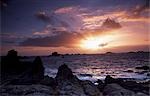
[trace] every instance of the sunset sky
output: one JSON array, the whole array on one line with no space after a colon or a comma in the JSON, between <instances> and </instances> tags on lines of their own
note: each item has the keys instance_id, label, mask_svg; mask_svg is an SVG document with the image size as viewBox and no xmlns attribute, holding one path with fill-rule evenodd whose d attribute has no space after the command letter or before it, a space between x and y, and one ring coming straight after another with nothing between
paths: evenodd
<instances>
[{"instance_id":1,"label":"sunset sky","mask_svg":"<svg viewBox=\"0 0 150 96\"><path fill-rule=\"evenodd\" d=\"M5 0L1 0L1 7L2 5L1 14L1 31L0 35L1 41L1 54L5 55L9 49L13 49L17 50L20 55L48 55L55 51L63 54L68 53L85 53L87 54L104 53L108 51L115 52L141 51L148 51L150 46L149 37L150 37L149 32L148 26L150 25L150 19L148 18L150 10L149 7L149 0Z\"/></svg>"}]
</instances>

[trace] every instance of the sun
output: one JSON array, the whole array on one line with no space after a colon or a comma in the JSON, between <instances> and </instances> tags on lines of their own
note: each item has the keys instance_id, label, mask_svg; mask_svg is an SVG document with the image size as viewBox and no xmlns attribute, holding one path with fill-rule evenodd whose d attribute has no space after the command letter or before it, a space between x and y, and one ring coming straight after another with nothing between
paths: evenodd
<instances>
[{"instance_id":1,"label":"sun","mask_svg":"<svg viewBox=\"0 0 150 96\"><path fill-rule=\"evenodd\" d=\"M109 35L105 36L88 36L81 40L80 45L81 48L85 49L94 50L98 50L103 48L107 48L111 47L110 42L111 42L117 38L117 37ZM109 46L108 44L109 42Z\"/></svg>"},{"instance_id":2,"label":"sun","mask_svg":"<svg viewBox=\"0 0 150 96\"><path fill-rule=\"evenodd\" d=\"M81 44L82 47L88 49L96 50L100 48L99 44L100 45L99 39L98 41L96 38L88 38L84 40L83 40Z\"/></svg>"}]
</instances>

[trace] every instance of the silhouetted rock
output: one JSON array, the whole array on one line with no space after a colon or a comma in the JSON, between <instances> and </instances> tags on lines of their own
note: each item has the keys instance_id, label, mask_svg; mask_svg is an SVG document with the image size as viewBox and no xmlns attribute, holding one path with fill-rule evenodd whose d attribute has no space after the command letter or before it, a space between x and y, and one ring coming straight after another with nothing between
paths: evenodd
<instances>
[{"instance_id":1,"label":"silhouetted rock","mask_svg":"<svg viewBox=\"0 0 150 96\"><path fill-rule=\"evenodd\" d=\"M97 85L96 87L91 81L85 80L87 81L82 81L81 83L83 87L84 91L84 93L88 96L102 96L102 95L98 88L97 89Z\"/></svg>"},{"instance_id":2,"label":"silhouetted rock","mask_svg":"<svg viewBox=\"0 0 150 96\"><path fill-rule=\"evenodd\" d=\"M8 51L7 57L17 57L18 56L17 53L18 55L17 51L13 50L9 50L11 51Z\"/></svg>"},{"instance_id":3,"label":"silhouetted rock","mask_svg":"<svg viewBox=\"0 0 150 96\"><path fill-rule=\"evenodd\" d=\"M150 70L150 67L148 66L142 66L140 67L136 67L136 69L148 70Z\"/></svg>"},{"instance_id":4,"label":"silhouetted rock","mask_svg":"<svg viewBox=\"0 0 150 96\"><path fill-rule=\"evenodd\" d=\"M57 76L56 74L56 79L59 83L59 81L63 81L70 80L77 79L77 77L73 75L72 70L69 68L68 67L66 64L61 65L58 69Z\"/></svg>"},{"instance_id":5,"label":"silhouetted rock","mask_svg":"<svg viewBox=\"0 0 150 96\"><path fill-rule=\"evenodd\" d=\"M1 96L60 96L58 92L58 90L52 88L52 87L39 84L34 84L32 85L8 85L3 87L0 91Z\"/></svg>"},{"instance_id":6,"label":"silhouetted rock","mask_svg":"<svg viewBox=\"0 0 150 96\"><path fill-rule=\"evenodd\" d=\"M88 77L92 77L92 75L90 74L79 74L79 76Z\"/></svg>"},{"instance_id":7,"label":"silhouetted rock","mask_svg":"<svg viewBox=\"0 0 150 96\"><path fill-rule=\"evenodd\" d=\"M65 64L61 65L58 69L58 72L56 78L55 78L58 84L58 87L60 94L70 96L75 96L73 95L78 96L102 96L102 94L99 90L92 82L88 81L83 81L79 80L75 75L74 76L70 68L67 68L69 67Z\"/></svg>"},{"instance_id":8,"label":"silhouetted rock","mask_svg":"<svg viewBox=\"0 0 150 96\"><path fill-rule=\"evenodd\" d=\"M105 83L108 84L112 83L116 83L116 80L109 75L107 75L105 79Z\"/></svg>"},{"instance_id":9,"label":"silhouetted rock","mask_svg":"<svg viewBox=\"0 0 150 96\"><path fill-rule=\"evenodd\" d=\"M17 56L17 51L13 50L12 50L8 51L8 52L7 56L4 56L1 61L1 75L2 83L5 83L5 80L9 80L9 83L14 84L30 84L37 83L44 78L44 68L40 57L36 57L34 61L32 62L20 61L19 58L21 57Z\"/></svg>"},{"instance_id":10,"label":"silhouetted rock","mask_svg":"<svg viewBox=\"0 0 150 96\"><path fill-rule=\"evenodd\" d=\"M98 82L98 89L102 92L105 86L105 85L102 81L98 79L96 82L97 84Z\"/></svg>"},{"instance_id":11,"label":"silhouetted rock","mask_svg":"<svg viewBox=\"0 0 150 96\"><path fill-rule=\"evenodd\" d=\"M38 81L44 78L44 67L41 59L38 55L33 62L32 73L32 78L36 81Z\"/></svg>"},{"instance_id":12,"label":"silhouetted rock","mask_svg":"<svg viewBox=\"0 0 150 96\"><path fill-rule=\"evenodd\" d=\"M139 93L141 92L136 93L132 91L126 89L117 84L113 83L112 84L108 84L104 89L104 94L107 96L149 96L145 94L143 93Z\"/></svg>"},{"instance_id":13,"label":"silhouetted rock","mask_svg":"<svg viewBox=\"0 0 150 96\"><path fill-rule=\"evenodd\" d=\"M113 52L107 52L104 54L113 54Z\"/></svg>"},{"instance_id":14,"label":"silhouetted rock","mask_svg":"<svg viewBox=\"0 0 150 96\"><path fill-rule=\"evenodd\" d=\"M6 74L20 74L20 73L22 70L21 65L21 61L20 63L19 59L17 55L17 51L13 50L12 50L8 51L8 52L7 56L6 56L2 58L1 59L1 68L2 76Z\"/></svg>"},{"instance_id":15,"label":"silhouetted rock","mask_svg":"<svg viewBox=\"0 0 150 96\"><path fill-rule=\"evenodd\" d=\"M57 85L57 83L54 78L47 76L45 76L44 79L43 78L40 82L40 84L50 86L53 88L55 88Z\"/></svg>"},{"instance_id":16,"label":"silhouetted rock","mask_svg":"<svg viewBox=\"0 0 150 96\"><path fill-rule=\"evenodd\" d=\"M126 81L121 84L120 85L125 88L129 90L131 90L135 92L141 92L147 94L149 94L149 89L148 85L150 84L149 82L142 83L138 83L135 81ZM147 83L147 87L146 85Z\"/></svg>"},{"instance_id":17,"label":"silhouetted rock","mask_svg":"<svg viewBox=\"0 0 150 96\"><path fill-rule=\"evenodd\" d=\"M148 92L149 88L148 86L145 86L145 84L140 84L135 81L123 81L123 79L118 79L120 78L116 79L118 78L115 79L108 75L107 77L106 75L105 82L106 85L109 84L115 83L123 87L124 88L129 89L127 90L132 90L134 92L141 92L147 94L148 94L149 90Z\"/></svg>"},{"instance_id":18,"label":"silhouetted rock","mask_svg":"<svg viewBox=\"0 0 150 96\"><path fill-rule=\"evenodd\" d=\"M27 85L39 83L43 78L44 80L44 68L40 57L38 57L40 56L36 57L34 61L32 62L34 63L30 63L28 64L30 65L26 66L26 70L22 70L23 72L21 73L24 73L20 75L20 77L15 79L11 81L11 84Z\"/></svg>"},{"instance_id":19,"label":"silhouetted rock","mask_svg":"<svg viewBox=\"0 0 150 96\"><path fill-rule=\"evenodd\" d=\"M131 70L125 70L127 71L122 71L124 72L133 73L135 71Z\"/></svg>"},{"instance_id":20,"label":"silhouetted rock","mask_svg":"<svg viewBox=\"0 0 150 96\"><path fill-rule=\"evenodd\" d=\"M61 55L57 53L59 52L54 52L53 51L52 56L59 56Z\"/></svg>"}]
</instances>

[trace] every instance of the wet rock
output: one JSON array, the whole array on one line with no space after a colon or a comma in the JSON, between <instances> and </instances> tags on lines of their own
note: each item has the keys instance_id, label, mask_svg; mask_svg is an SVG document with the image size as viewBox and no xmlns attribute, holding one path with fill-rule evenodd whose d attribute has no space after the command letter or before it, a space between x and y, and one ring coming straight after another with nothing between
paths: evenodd
<instances>
[{"instance_id":1,"label":"wet rock","mask_svg":"<svg viewBox=\"0 0 150 96\"><path fill-rule=\"evenodd\" d=\"M137 94L136 92L136 96L149 96L143 93L138 92Z\"/></svg>"},{"instance_id":2,"label":"wet rock","mask_svg":"<svg viewBox=\"0 0 150 96\"><path fill-rule=\"evenodd\" d=\"M42 85L38 84L40 85L8 85L4 87L0 90L1 96L57 96L59 94L58 91L58 90L52 88L47 86Z\"/></svg>"},{"instance_id":3,"label":"wet rock","mask_svg":"<svg viewBox=\"0 0 150 96\"><path fill-rule=\"evenodd\" d=\"M74 77L72 70L69 68L68 67L66 64L61 65L58 69L58 70L57 74L55 78L58 83L60 83L66 81L78 81L78 79L75 75Z\"/></svg>"},{"instance_id":4,"label":"wet rock","mask_svg":"<svg viewBox=\"0 0 150 96\"><path fill-rule=\"evenodd\" d=\"M136 96L135 93L129 90L125 89L119 85L114 83L110 84L107 84L109 85L105 86L104 90L104 94L107 96Z\"/></svg>"},{"instance_id":5,"label":"wet rock","mask_svg":"<svg viewBox=\"0 0 150 96\"><path fill-rule=\"evenodd\" d=\"M32 77L34 81L39 81L43 79L44 77L44 67L41 59L38 55L33 62L32 71Z\"/></svg>"},{"instance_id":6,"label":"wet rock","mask_svg":"<svg viewBox=\"0 0 150 96\"><path fill-rule=\"evenodd\" d=\"M107 84L109 85L105 86L104 90L104 94L107 96L149 96L145 94L140 92L135 93L135 92L124 88L117 84L113 83L111 84Z\"/></svg>"},{"instance_id":7,"label":"wet rock","mask_svg":"<svg viewBox=\"0 0 150 96\"><path fill-rule=\"evenodd\" d=\"M66 96L64 95L71 96L101 96L101 92L98 89L92 82L88 81L83 81L79 80L75 75L74 76L70 68L67 68L69 67L65 64L61 65L58 69L58 72L56 78L55 78L58 84L58 87L60 94Z\"/></svg>"},{"instance_id":8,"label":"wet rock","mask_svg":"<svg viewBox=\"0 0 150 96\"><path fill-rule=\"evenodd\" d=\"M123 72L133 73L135 71L131 70L127 70Z\"/></svg>"},{"instance_id":9,"label":"wet rock","mask_svg":"<svg viewBox=\"0 0 150 96\"><path fill-rule=\"evenodd\" d=\"M92 77L92 75L90 74L79 74L79 76L88 77Z\"/></svg>"},{"instance_id":10,"label":"wet rock","mask_svg":"<svg viewBox=\"0 0 150 96\"><path fill-rule=\"evenodd\" d=\"M69 68L68 67L66 64L61 65L58 69L58 70L57 74L55 78L58 84L58 88L60 93L61 94L65 96L66 95L71 96L75 95L76 96L83 96L81 95L85 96L84 91L80 83L80 81L77 77L73 75L72 70Z\"/></svg>"},{"instance_id":11,"label":"wet rock","mask_svg":"<svg viewBox=\"0 0 150 96\"><path fill-rule=\"evenodd\" d=\"M98 83L98 89L102 92L105 86L105 83L104 83L100 80L99 79L95 82Z\"/></svg>"},{"instance_id":12,"label":"wet rock","mask_svg":"<svg viewBox=\"0 0 150 96\"><path fill-rule=\"evenodd\" d=\"M82 84L84 91L87 96L102 96L102 94L99 90L92 82L87 80L88 81L83 81Z\"/></svg>"},{"instance_id":13,"label":"wet rock","mask_svg":"<svg viewBox=\"0 0 150 96\"><path fill-rule=\"evenodd\" d=\"M142 66L140 67L136 67L136 69L146 70L150 70L150 67L148 66Z\"/></svg>"},{"instance_id":14,"label":"wet rock","mask_svg":"<svg viewBox=\"0 0 150 96\"><path fill-rule=\"evenodd\" d=\"M120 84L124 83L123 79L119 78L113 78L109 75L107 75L105 79L105 84L109 84L114 83Z\"/></svg>"},{"instance_id":15,"label":"wet rock","mask_svg":"<svg viewBox=\"0 0 150 96\"><path fill-rule=\"evenodd\" d=\"M107 75L105 79L105 84L118 83L122 83L125 82L121 79L115 79L113 78L109 75Z\"/></svg>"},{"instance_id":16,"label":"wet rock","mask_svg":"<svg viewBox=\"0 0 150 96\"><path fill-rule=\"evenodd\" d=\"M146 70L138 72L135 72L139 74L144 74L150 72Z\"/></svg>"},{"instance_id":17,"label":"wet rock","mask_svg":"<svg viewBox=\"0 0 150 96\"><path fill-rule=\"evenodd\" d=\"M115 83L121 86L126 89L131 90L134 92L139 92L147 94L149 94L149 87L147 86L144 85L146 84L141 84L136 82L137 81L124 81L121 79L115 79L110 76L106 76L105 80L105 84L110 84ZM147 85L148 82L146 82Z\"/></svg>"},{"instance_id":18,"label":"wet rock","mask_svg":"<svg viewBox=\"0 0 150 96\"><path fill-rule=\"evenodd\" d=\"M147 76L150 76L150 73L147 73Z\"/></svg>"},{"instance_id":19,"label":"wet rock","mask_svg":"<svg viewBox=\"0 0 150 96\"><path fill-rule=\"evenodd\" d=\"M85 96L84 91L80 83L80 81L77 77L73 75L72 70L69 68L68 67L66 64L61 65L58 69L58 70L57 74L55 78L58 84L58 87L60 94L65 96L66 95L71 96L75 95L76 96L83 96L81 95Z\"/></svg>"},{"instance_id":20,"label":"wet rock","mask_svg":"<svg viewBox=\"0 0 150 96\"><path fill-rule=\"evenodd\" d=\"M131 90L135 92L141 92L147 94L149 94L149 87L144 85L148 85L150 83L148 82L142 83L138 83L135 81L125 81L124 83L120 84L121 86L129 90Z\"/></svg>"},{"instance_id":21,"label":"wet rock","mask_svg":"<svg viewBox=\"0 0 150 96\"><path fill-rule=\"evenodd\" d=\"M115 79L113 78L109 75L107 75L105 79L105 82L106 84L115 83Z\"/></svg>"},{"instance_id":22,"label":"wet rock","mask_svg":"<svg viewBox=\"0 0 150 96\"><path fill-rule=\"evenodd\" d=\"M53 88L56 88L57 84L54 78L47 76L45 76L43 80L40 81L40 84L50 86Z\"/></svg>"},{"instance_id":23,"label":"wet rock","mask_svg":"<svg viewBox=\"0 0 150 96\"><path fill-rule=\"evenodd\" d=\"M73 82L75 83L67 81L66 82L62 82L61 86L60 83L58 87L59 92L61 95L62 96L86 96L82 87L80 83L78 82Z\"/></svg>"}]
</instances>

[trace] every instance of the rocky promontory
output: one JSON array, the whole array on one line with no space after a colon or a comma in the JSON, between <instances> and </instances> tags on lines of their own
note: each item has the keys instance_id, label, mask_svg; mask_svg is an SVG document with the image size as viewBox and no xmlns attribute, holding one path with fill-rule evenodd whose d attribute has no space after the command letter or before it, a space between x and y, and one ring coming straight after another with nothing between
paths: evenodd
<instances>
[{"instance_id":1,"label":"rocky promontory","mask_svg":"<svg viewBox=\"0 0 150 96\"><path fill-rule=\"evenodd\" d=\"M1 74L2 77L0 89L1 96L148 96L149 94L149 85L148 87L149 82L141 83L139 83L131 81L125 81L121 79L115 79L110 76L106 76L105 81L98 80L97 83L99 85L96 85L90 81L86 80L80 80L75 76L70 68L65 64L61 65L58 69L58 71L56 77L54 78L48 76L44 76L44 69L41 58L37 56L33 62L24 62L20 61L15 51L14 50L10 51L13 52L10 54L14 54L14 55L3 57L1 63L3 68L8 69L6 68L11 69L11 67L10 66L17 64L16 69L12 70L1 70L3 71ZM12 62L7 61L8 59L10 60L11 56L17 58L12 60L11 61ZM2 65L5 63L7 66ZM12 71L17 70L14 72ZM12 67L15 68L14 66Z\"/></svg>"}]
</instances>

